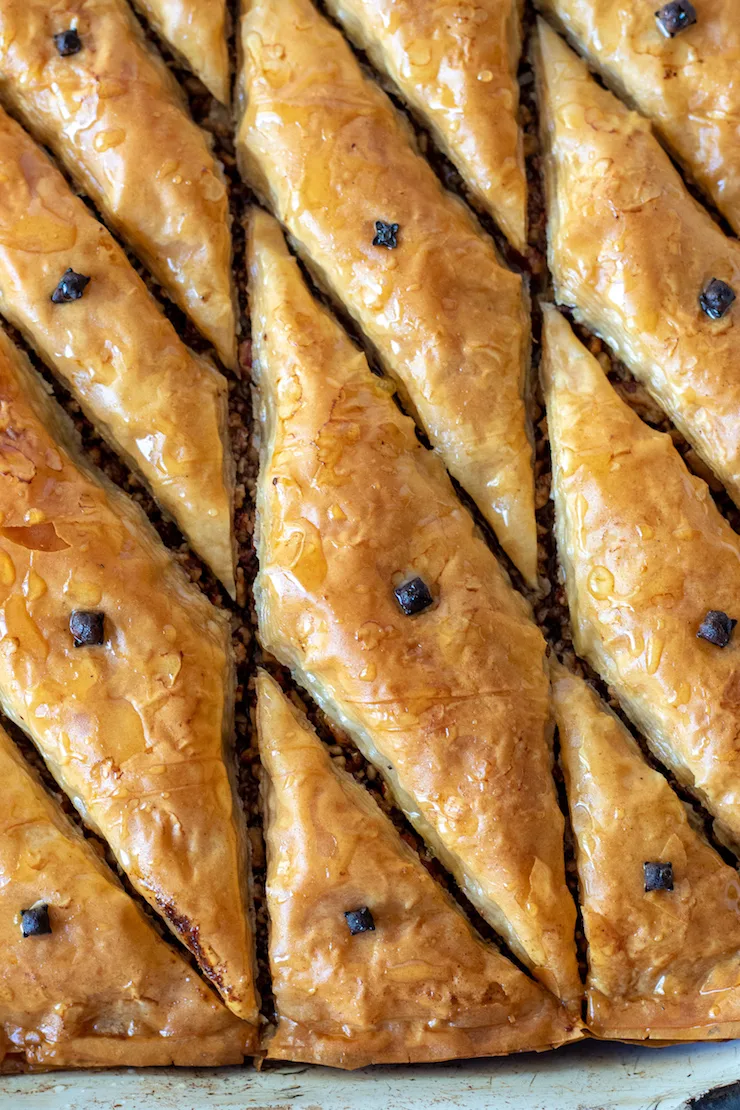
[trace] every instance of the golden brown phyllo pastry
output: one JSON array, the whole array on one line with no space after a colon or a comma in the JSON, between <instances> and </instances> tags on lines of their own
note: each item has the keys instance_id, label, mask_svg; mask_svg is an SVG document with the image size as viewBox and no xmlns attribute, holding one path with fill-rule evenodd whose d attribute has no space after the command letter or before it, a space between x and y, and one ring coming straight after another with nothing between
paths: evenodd
<instances>
[{"instance_id":1,"label":"golden brown phyllo pastry","mask_svg":"<svg viewBox=\"0 0 740 1110\"><path fill-rule=\"evenodd\" d=\"M736 869L727 865L692 826L685 807L661 774L648 766L628 731L584 682L558 667L552 677L560 746L575 837L584 923L588 946L588 1025L598 1036L625 1039L690 1040L736 1038L740 1033L740 919L737 908L740 886Z\"/></svg>"},{"instance_id":2,"label":"golden brown phyllo pastry","mask_svg":"<svg viewBox=\"0 0 740 1110\"><path fill-rule=\"evenodd\" d=\"M400 387L405 400L451 472L477 504L506 551L531 585L538 579L532 460L524 397L529 358L529 321L522 280L501 265L492 244L460 200L445 191L425 159L416 151L408 127L385 94L365 76L342 35L319 14L309 0L245 0L242 24L242 116L236 148L244 175L285 224L307 263L338 301L343 303Z\"/></svg>"},{"instance_id":3,"label":"golden brown phyllo pastry","mask_svg":"<svg viewBox=\"0 0 740 1110\"><path fill-rule=\"evenodd\" d=\"M0 7L0 97L39 140L55 153L80 188L90 196L112 227L132 247L159 282L213 344L226 365L233 366L236 358L228 200L222 172L203 133L187 114L183 93L160 58L146 46L143 34L125 0L68 0L61 6L42 0L2 0Z\"/></svg>"},{"instance_id":4,"label":"golden brown phyllo pastry","mask_svg":"<svg viewBox=\"0 0 740 1110\"><path fill-rule=\"evenodd\" d=\"M740 349L735 332L740 316L740 244L727 237L691 196L643 117L631 113L589 75L586 67L544 22L539 31L539 72L549 218L548 232L549 258L558 302L574 307L574 316L603 338L641 381L740 504Z\"/></svg>"},{"instance_id":5,"label":"golden brown phyllo pastry","mask_svg":"<svg viewBox=\"0 0 740 1110\"><path fill-rule=\"evenodd\" d=\"M574 952L574 904L564 882L563 823L552 779L545 644L524 599L516 593L456 496L437 456L419 443L411 420L398 411L387 383L372 375L364 358L333 319L312 298L274 220L257 211L249 231L249 261L260 438L257 540L260 569L255 589L261 639L386 777L399 803L486 919L502 933L513 950L556 995L577 1006L581 991Z\"/></svg>"},{"instance_id":6,"label":"golden brown phyllo pastry","mask_svg":"<svg viewBox=\"0 0 740 1110\"><path fill-rule=\"evenodd\" d=\"M256 1020L252 941L246 906L247 866L242 814L229 775L232 698L231 648L228 621L185 578L134 503L84 468L62 411L50 399L27 362L3 335L0 339L0 701L5 712L32 737L51 770L90 827L104 836L129 879L191 951L232 1010L249 1020Z\"/></svg>"},{"instance_id":7,"label":"golden brown phyllo pastry","mask_svg":"<svg viewBox=\"0 0 740 1110\"><path fill-rule=\"evenodd\" d=\"M522 253L526 248L527 192L522 138L518 120L519 94L517 71L522 48L520 0L477 0L475 6L452 5L442 0L328 0L327 6L344 27L351 39L367 52L376 66L388 75L411 108L430 128L438 145L456 166L477 202L492 215L515 247Z\"/></svg>"},{"instance_id":8,"label":"golden brown phyllo pastry","mask_svg":"<svg viewBox=\"0 0 740 1110\"><path fill-rule=\"evenodd\" d=\"M740 845L740 637L733 635L734 621L740 617L740 538L719 513L704 482L688 472L669 435L651 429L617 396L596 359L577 341L568 324L552 306L545 309L543 375L552 452L558 550L565 577L575 648L615 690L624 708L644 734L655 753L710 810L722 835Z\"/></svg>"},{"instance_id":9,"label":"golden brown phyllo pastry","mask_svg":"<svg viewBox=\"0 0 740 1110\"><path fill-rule=\"evenodd\" d=\"M622 0L536 0L542 9L552 14L573 41L605 79L622 96L653 121L659 134L692 178L703 188L736 231L740 233L740 85L736 77L740 60L740 3L736 0L713 0L695 5L629 2ZM664 7L668 8L662 19L656 18ZM697 19L691 21L692 6Z\"/></svg>"},{"instance_id":10,"label":"golden brown phyllo pastry","mask_svg":"<svg viewBox=\"0 0 740 1110\"><path fill-rule=\"evenodd\" d=\"M21 331L50 366L71 389L98 430L144 479L163 508L171 514L195 549L233 595L235 589L232 526L233 465L228 439L227 384L209 362L190 351L164 316L120 248L24 130L0 109L0 312ZM78 286L70 288L69 270L78 278Z\"/></svg>"},{"instance_id":11,"label":"golden brown phyllo pastry","mask_svg":"<svg viewBox=\"0 0 740 1110\"><path fill-rule=\"evenodd\" d=\"M203 82L213 96L227 105L230 99L229 64L226 33L226 0L134 0L135 4L174 52Z\"/></svg>"},{"instance_id":12,"label":"golden brown phyllo pastry","mask_svg":"<svg viewBox=\"0 0 740 1110\"><path fill-rule=\"evenodd\" d=\"M267 902L270 915L270 957L278 1021L276 1034L267 1043L268 1056L352 1068L374 1063L422 1062L552 1048L580 1036L580 1021L569 1019L563 1006L476 934L367 793L336 765L303 716L290 704L274 681L263 672L258 676L258 723L260 752L265 772L263 780L268 863Z\"/></svg>"},{"instance_id":13,"label":"golden brown phyllo pastry","mask_svg":"<svg viewBox=\"0 0 740 1110\"><path fill-rule=\"evenodd\" d=\"M21 759L6 733L0 728L0 1057L0 1073L25 1065L32 1069L76 1067L178 1065L196 1066L240 1063L253 1044L253 1028L232 1015L168 943L162 940L93 849L80 836Z\"/></svg>"}]
</instances>

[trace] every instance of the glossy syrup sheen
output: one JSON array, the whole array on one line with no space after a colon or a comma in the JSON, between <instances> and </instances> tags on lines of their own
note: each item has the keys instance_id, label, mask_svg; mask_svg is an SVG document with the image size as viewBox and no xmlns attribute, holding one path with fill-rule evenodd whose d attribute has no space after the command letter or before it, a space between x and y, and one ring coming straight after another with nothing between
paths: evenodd
<instances>
[{"instance_id":1,"label":"glossy syrup sheen","mask_svg":"<svg viewBox=\"0 0 740 1110\"><path fill-rule=\"evenodd\" d=\"M531 584L537 579L532 460L524 397L529 356L529 320L522 280L499 264L491 239L482 234L464 204L443 189L430 167L413 147L408 130L385 95L365 77L342 36L305 0L261 0L248 6L242 22L244 112L236 141L244 173L270 203L321 280L347 307L395 380L448 468L477 503L506 550ZM397 250L373 246L376 220L400 224Z\"/></svg>"},{"instance_id":2,"label":"glossy syrup sheen","mask_svg":"<svg viewBox=\"0 0 740 1110\"><path fill-rule=\"evenodd\" d=\"M313 301L275 223L263 213L254 214L250 235L250 268L262 449L257 525L260 568L255 591L262 644L294 672L335 721L345 727L390 782L401 805L454 874L469 897L542 981L568 1003L581 993L575 961L573 903L564 882L563 827L551 773L545 643L522 596L516 593L459 501L437 457L418 443L413 427L336 323ZM435 604L414 618L403 614L394 596L393 588L418 575L427 583Z\"/></svg>"},{"instance_id":3,"label":"glossy syrup sheen","mask_svg":"<svg viewBox=\"0 0 740 1110\"><path fill-rule=\"evenodd\" d=\"M720 320L712 320L701 310L700 295L712 277L724 280L740 294L740 244L725 235L691 196L644 119L629 111L590 76L585 66L554 33L543 25L540 32L540 86L549 220L548 251L557 299L575 307L576 318L604 338L643 383L738 502L740 496L740 348L736 337L740 300Z\"/></svg>"},{"instance_id":4,"label":"glossy syrup sheen","mask_svg":"<svg viewBox=\"0 0 740 1110\"><path fill-rule=\"evenodd\" d=\"M232 286L228 199L223 175L202 132L187 114L183 94L160 59L146 45L140 29L124 0L71 0L61 9L45 0L4 0L0 7L0 96L40 141L50 147L82 189L88 193L113 227L141 257L156 278L217 349L226 366L235 362L235 318ZM84 45L80 53L60 58L52 36L73 21Z\"/></svg>"},{"instance_id":5,"label":"glossy syrup sheen","mask_svg":"<svg viewBox=\"0 0 740 1110\"><path fill-rule=\"evenodd\" d=\"M226 761L231 728L232 664L227 621L185 579L138 510L113 487L102 486L79 467L64 446L64 420L17 351L3 338L0 344L0 696L4 711L30 735L86 822L106 839L131 882L197 957L202 968L237 1013L254 1021L256 1008L252 977L251 931L245 908L245 854L241 818ZM75 648L69 628L70 614L80 608L104 613L106 641L101 647Z\"/></svg>"},{"instance_id":6,"label":"glossy syrup sheen","mask_svg":"<svg viewBox=\"0 0 740 1110\"><path fill-rule=\"evenodd\" d=\"M526 251L526 183L521 133L518 122L519 89L517 71L521 50L521 16L519 0L477 0L473 3L442 0L329 0L329 9L381 70L387 72L408 103L430 126L438 143L457 167L477 201L492 214L518 251Z\"/></svg>"},{"instance_id":7,"label":"glossy syrup sheen","mask_svg":"<svg viewBox=\"0 0 740 1110\"><path fill-rule=\"evenodd\" d=\"M735 614L740 596L740 540L718 511L704 482L689 472L669 437L650 428L617 396L598 363L577 340L565 320L551 307L547 312L543 366L553 458L558 550L564 570L576 649L611 686L660 759L688 786L717 818L720 830L733 844L740 841L740 643L735 637L724 650L696 636L709 608Z\"/></svg>"},{"instance_id":8,"label":"glossy syrup sheen","mask_svg":"<svg viewBox=\"0 0 740 1110\"><path fill-rule=\"evenodd\" d=\"M28 339L70 387L100 431L144 478L163 508L170 512L194 547L232 593L234 586L231 516L231 460L227 437L227 381L204 359L197 356L183 344L112 237L74 194L44 153L18 125L0 109L0 310ZM69 304L55 305L49 296L68 265L91 278L80 299Z\"/></svg>"}]
</instances>

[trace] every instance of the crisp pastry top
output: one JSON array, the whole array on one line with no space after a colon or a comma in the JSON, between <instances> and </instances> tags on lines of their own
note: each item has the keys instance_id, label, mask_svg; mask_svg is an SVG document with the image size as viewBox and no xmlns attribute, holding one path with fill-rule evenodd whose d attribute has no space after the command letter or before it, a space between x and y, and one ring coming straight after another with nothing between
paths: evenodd
<instances>
[{"instance_id":1,"label":"crisp pastry top","mask_svg":"<svg viewBox=\"0 0 740 1110\"><path fill-rule=\"evenodd\" d=\"M232 720L232 666L228 622L185 578L138 509L114 487L100 484L76 457L62 411L49 399L27 362L3 335L0 339L0 695L3 710L33 738L55 776L91 828L102 833L131 881L191 950L230 1006L242 1017L255 1019L251 938L245 903L246 859L242 814L229 777L227 748Z\"/></svg>"},{"instance_id":2,"label":"crisp pastry top","mask_svg":"<svg viewBox=\"0 0 740 1110\"><path fill-rule=\"evenodd\" d=\"M240 1063L252 1040L252 1028L231 1015L173 948L163 941L96 854L71 825L22 760L5 732L0 729L0 951L0 1073L24 1062L31 1068L168 1065L172 1064L211 1065Z\"/></svg>"},{"instance_id":3,"label":"crisp pastry top","mask_svg":"<svg viewBox=\"0 0 740 1110\"><path fill-rule=\"evenodd\" d=\"M354 317L386 369L400 384L406 401L451 472L478 505L511 558L531 584L537 580L537 561L531 443L528 437L524 393L529 356L529 322L521 279L499 264L492 241L483 235L464 204L444 190L427 162L417 153L408 127L385 94L366 77L341 34L318 13L309 0L246 0L242 24L242 118L236 145L242 171L285 224L312 270Z\"/></svg>"},{"instance_id":4,"label":"crisp pastry top","mask_svg":"<svg viewBox=\"0 0 740 1110\"><path fill-rule=\"evenodd\" d=\"M522 137L518 122L519 89L517 74L522 45L520 0L477 0L475 7L449 4L446 0L327 0L327 7L342 24L352 39L365 50L379 69L387 73L408 103L430 128L437 143L462 174L476 201L490 212L519 252L526 251L527 196Z\"/></svg>"},{"instance_id":5,"label":"crisp pastry top","mask_svg":"<svg viewBox=\"0 0 740 1110\"><path fill-rule=\"evenodd\" d=\"M598 1036L628 1039L720 1039L740 1036L740 885L736 868L728 866L691 825L685 807L660 773L649 767L626 729L582 680L557 667L552 679L561 753L575 838L584 924L588 945L588 1025Z\"/></svg>"},{"instance_id":6,"label":"crisp pastry top","mask_svg":"<svg viewBox=\"0 0 740 1110\"><path fill-rule=\"evenodd\" d=\"M228 440L227 391L225 379L183 344L118 245L72 190L44 153L15 122L0 109L0 310L24 335L69 386L99 430L146 481L163 508L169 511L192 544L233 595L234 579L232 531L232 462ZM68 269L88 279L80 297L69 303L57 303L51 298Z\"/></svg>"},{"instance_id":7,"label":"crisp pastry top","mask_svg":"<svg viewBox=\"0 0 740 1110\"><path fill-rule=\"evenodd\" d=\"M266 814L267 902L270 915L270 959L278 1021L276 1034L267 1044L268 1056L351 1068L373 1063L415 1062L500 1054L552 1047L578 1037L580 1022L569 1020L563 1007L490 945L484 943L408 847L365 790L332 762L324 745L264 671L258 677L258 728Z\"/></svg>"},{"instance_id":8,"label":"crisp pastry top","mask_svg":"<svg viewBox=\"0 0 740 1110\"><path fill-rule=\"evenodd\" d=\"M459 501L438 457L419 444L412 421L399 411L385 382L370 373L365 359L331 317L312 299L273 219L255 211L248 246L261 459L257 498L257 548L260 565L255 591L261 640L296 676L335 722L343 726L389 781L398 801L483 915L503 934L513 950L555 994L568 1001L581 997L574 950L574 904L564 882L563 822L552 781L545 643L522 596L516 593Z\"/></svg>"},{"instance_id":9,"label":"crisp pastry top","mask_svg":"<svg viewBox=\"0 0 740 1110\"><path fill-rule=\"evenodd\" d=\"M81 189L88 194L112 226L132 247L159 282L213 344L226 365L235 364L235 315L231 274L231 249L227 192L220 165L215 161L205 135L187 114L182 93L163 62L148 48L137 22L124 0L65 0L63 7L44 0L0 0L0 98L62 162ZM80 48L69 54L54 36L75 29Z\"/></svg>"},{"instance_id":10,"label":"crisp pastry top","mask_svg":"<svg viewBox=\"0 0 740 1110\"><path fill-rule=\"evenodd\" d=\"M175 53L202 81L214 97L226 105L230 99L230 69L227 42L226 13L226 0L134 0L135 4L142 12L161 37L168 43Z\"/></svg>"},{"instance_id":11,"label":"crisp pastry top","mask_svg":"<svg viewBox=\"0 0 740 1110\"><path fill-rule=\"evenodd\" d=\"M613 88L653 121L665 142L734 228L740 233L740 85L736 76L740 60L740 0L695 0L696 21L669 37L655 16L663 5L621 0L536 0L542 9L552 14Z\"/></svg>"},{"instance_id":12,"label":"crisp pastry top","mask_svg":"<svg viewBox=\"0 0 740 1110\"><path fill-rule=\"evenodd\" d=\"M740 300L733 304L732 294L740 296L740 244L727 237L692 198L644 119L630 112L589 75L585 65L542 20L539 35L539 73L549 216L549 259L558 301L575 307L576 318L604 338L640 379L740 504L740 346L735 328L740 322ZM712 291L723 289L730 303L714 303Z\"/></svg>"},{"instance_id":13,"label":"crisp pastry top","mask_svg":"<svg viewBox=\"0 0 740 1110\"><path fill-rule=\"evenodd\" d=\"M576 651L609 683L660 759L697 795L717 819L720 833L740 844L740 637L732 636L731 623L740 616L740 539L717 510L705 483L688 472L670 437L648 427L616 394L595 358L577 341L566 321L551 307L545 307L543 374L552 452L558 550L564 572Z\"/></svg>"}]
</instances>

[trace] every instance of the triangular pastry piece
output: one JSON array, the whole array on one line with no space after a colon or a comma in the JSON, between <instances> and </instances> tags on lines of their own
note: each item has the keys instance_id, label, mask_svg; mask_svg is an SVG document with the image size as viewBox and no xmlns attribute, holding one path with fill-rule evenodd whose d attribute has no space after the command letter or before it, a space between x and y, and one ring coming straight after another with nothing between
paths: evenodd
<instances>
[{"instance_id":1,"label":"triangular pastry piece","mask_svg":"<svg viewBox=\"0 0 740 1110\"><path fill-rule=\"evenodd\" d=\"M263 672L258 676L258 727L266 813L267 903L270 925L269 952L278 1022L274 1037L266 1043L268 1057L354 1068L376 1063L416 1062L494 1055L549 1048L580 1037L579 1021L569 1019L563 1006L477 935L446 893L434 881L366 791L333 763L324 745L270 677Z\"/></svg>"},{"instance_id":2,"label":"triangular pastry piece","mask_svg":"<svg viewBox=\"0 0 740 1110\"><path fill-rule=\"evenodd\" d=\"M618 397L595 358L578 342L565 319L552 307L545 307L543 374L553 461L553 483L559 556L564 573L576 651L608 682L657 755L712 811L723 834L740 843L740 637L732 633L733 620L740 618L740 539L718 511L704 482L690 474L668 435L651 429Z\"/></svg>"},{"instance_id":3,"label":"triangular pastry piece","mask_svg":"<svg viewBox=\"0 0 740 1110\"><path fill-rule=\"evenodd\" d=\"M590 76L585 65L547 25L541 22L539 36L539 73L545 147L549 221L549 257L558 301L574 307L575 317L604 339L642 382L740 504L740 350L734 329L740 322L740 300L732 304L733 295L740 297L740 244L727 237L690 195L645 120L628 110Z\"/></svg>"},{"instance_id":4,"label":"triangular pastry piece","mask_svg":"<svg viewBox=\"0 0 740 1110\"><path fill-rule=\"evenodd\" d=\"M560 747L575 838L584 925L588 946L588 1025L600 1037L627 1039L694 1040L734 1038L740 1036L740 878L692 827L685 807L662 775L648 766L629 732L582 680L558 667L553 676L554 702L560 737Z\"/></svg>"},{"instance_id":5,"label":"triangular pastry piece","mask_svg":"<svg viewBox=\"0 0 740 1110\"><path fill-rule=\"evenodd\" d=\"M236 362L235 315L232 281L228 199L223 175L204 135L187 113L183 95L164 63L147 45L140 27L124 0L68 0L61 6L42 0L4 0L0 6L0 97L42 143L52 150L81 189L89 195L116 233L126 240L171 297L182 307L230 368Z\"/></svg>"},{"instance_id":6,"label":"triangular pastry piece","mask_svg":"<svg viewBox=\"0 0 740 1110\"><path fill-rule=\"evenodd\" d=\"M230 101L229 61L227 43L226 12L226 0L135 0L135 5L174 52L200 79L215 98L225 104Z\"/></svg>"},{"instance_id":7,"label":"triangular pastry piece","mask_svg":"<svg viewBox=\"0 0 740 1110\"><path fill-rule=\"evenodd\" d=\"M243 817L229 774L233 684L229 627L224 615L187 581L138 508L118 490L94 477L77 457L65 415L48 396L24 357L0 334L0 701L5 712L32 737L53 773L88 824L106 839L127 876L191 951L234 1011L250 1020L256 1018L251 931L246 908L247 869Z\"/></svg>"},{"instance_id":8,"label":"triangular pastry piece","mask_svg":"<svg viewBox=\"0 0 740 1110\"><path fill-rule=\"evenodd\" d=\"M476 502L508 554L531 585L538 579L532 459L524 394L529 360L529 317L521 279L499 264L492 241L481 232L465 205L444 190L428 164L414 148L408 128L386 95L365 74L341 34L306 0L246 0L242 24L244 111L236 143L242 171L287 227L305 260L338 301L342 301L378 354L384 368L397 379L407 402L452 474Z\"/></svg>"},{"instance_id":9,"label":"triangular pastry piece","mask_svg":"<svg viewBox=\"0 0 740 1110\"><path fill-rule=\"evenodd\" d=\"M71 390L100 432L145 480L162 507L171 514L193 546L233 594L235 589L232 526L233 465L228 438L227 386L224 378L183 344L118 245L66 183L64 178L18 124L0 109L0 311L24 335ZM78 300L67 303L52 299L68 268L88 279Z\"/></svg>"},{"instance_id":10,"label":"triangular pastry piece","mask_svg":"<svg viewBox=\"0 0 740 1110\"><path fill-rule=\"evenodd\" d=\"M33 1070L74 1067L235 1064L254 1048L252 1027L234 1017L201 981L186 961L158 934L87 842L80 836L21 759L5 731L0 733L0 1072L25 1066Z\"/></svg>"},{"instance_id":11,"label":"triangular pastry piece","mask_svg":"<svg viewBox=\"0 0 740 1110\"><path fill-rule=\"evenodd\" d=\"M457 498L437 456L419 444L412 421L399 411L385 383L370 373L367 362L336 323L312 298L275 222L263 212L253 214L248 246L261 443L257 537L260 570L255 589L261 639L385 775L401 806L480 911L543 982L567 1002L580 997L574 945L574 905L564 879L563 822L552 779L545 644L524 599L516 593Z\"/></svg>"},{"instance_id":12,"label":"triangular pastry piece","mask_svg":"<svg viewBox=\"0 0 740 1110\"><path fill-rule=\"evenodd\" d=\"M740 233L740 96L737 72L740 61L740 5L737 0L714 0L710 3L695 3L696 21L690 23L674 10L693 5L670 3L626 3L622 0L536 0L541 8L554 16L573 42L616 92L653 121L661 138L736 230ZM676 31L676 17L684 26Z\"/></svg>"},{"instance_id":13,"label":"triangular pastry piece","mask_svg":"<svg viewBox=\"0 0 740 1110\"><path fill-rule=\"evenodd\" d=\"M394 83L414 112L428 125L438 145L458 169L478 203L491 214L519 252L526 251L527 194L522 137L518 120L519 90L517 74L522 45L520 0L477 0L475 8L461 9L439 0L327 0L328 10L340 21L351 38Z\"/></svg>"}]
</instances>

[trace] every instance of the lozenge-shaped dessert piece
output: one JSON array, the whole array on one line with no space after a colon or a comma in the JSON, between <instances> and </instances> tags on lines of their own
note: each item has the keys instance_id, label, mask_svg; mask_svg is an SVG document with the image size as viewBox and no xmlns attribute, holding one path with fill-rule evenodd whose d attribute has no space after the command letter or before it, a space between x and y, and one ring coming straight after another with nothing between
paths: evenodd
<instances>
[{"instance_id":1,"label":"lozenge-shaped dessert piece","mask_svg":"<svg viewBox=\"0 0 740 1110\"><path fill-rule=\"evenodd\" d=\"M135 0L136 6L174 52L203 82L214 97L226 105L230 101L229 63L227 32L226 0Z\"/></svg>"},{"instance_id":2,"label":"lozenge-shaped dessert piece","mask_svg":"<svg viewBox=\"0 0 740 1110\"><path fill-rule=\"evenodd\" d=\"M522 279L501 265L491 239L482 232L466 205L444 189L426 160L418 153L408 126L381 88L367 78L342 35L306 0L244 0L242 23L241 116L236 150L243 175L283 223L312 272L352 316L454 478L474 500L504 548L530 585L537 582L537 548L532 461L526 406L530 330L528 304Z\"/></svg>"},{"instance_id":3,"label":"lozenge-shaped dessert piece","mask_svg":"<svg viewBox=\"0 0 740 1110\"><path fill-rule=\"evenodd\" d=\"M30 136L0 108L0 311L26 338L74 394L98 430L146 482L163 509L170 513L198 554L207 562L233 596L235 590L232 527L233 465L228 437L227 383L208 361L187 348L157 305L121 249Z\"/></svg>"},{"instance_id":4,"label":"lozenge-shaped dessert piece","mask_svg":"<svg viewBox=\"0 0 740 1110\"><path fill-rule=\"evenodd\" d=\"M385 776L402 808L455 877L469 898L542 982L577 1009L581 995L574 950L575 909L564 878L563 824L552 777L545 643L522 596L516 593L455 493L438 457L419 443L412 421L398 410L387 383L371 374L365 359L334 320L311 296L275 222L263 212L252 214L248 246L260 458L257 504L257 550L260 567L255 589L261 643L285 665Z\"/></svg>"},{"instance_id":5,"label":"lozenge-shaped dessert piece","mask_svg":"<svg viewBox=\"0 0 740 1110\"><path fill-rule=\"evenodd\" d=\"M475 6L453 6L443 0L328 0L327 6L353 40L391 80L409 106L430 129L438 145L458 169L477 203L492 215L517 250L526 251L527 192L522 135L518 120L519 90L517 75L522 46L520 0L477 0Z\"/></svg>"},{"instance_id":6,"label":"lozenge-shaped dessert piece","mask_svg":"<svg viewBox=\"0 0 740 1110\"><path fill-rule=\"evenodd\" d=\"M591 77L586 66L542 20L538 32L538 66L548 209L548 251L557 301L573 307L575 318L603 338L645 386L740 504L740 348L734 331L740 320L740 243L727 237L691 196L645 119L630 111Z\"/></svg>"},{"instance_id":7,"label":"lozenge-shaped dessert piece","mask_svg":"<svg viewBox=\"0 0 740 1110\"><path fill-rule=\"evenodd\" d=\"M67 819L25 763L4 730L0 729L0 988L0 1072L16 1070L20 1064L31 1070L111 1066L193 1066L238 1064L254 1046L254 1029L231 1014L172 946L163 940L100 858Z\"/></svg>"},{"instance_id":8,"label":"lozenge-shaped dessert piece","mask_svg":"<svg viewBox=\"0 0 740 1110\"><path fill-rule=\"evenodd\" d=\"M270 923L270 958L278 1027L267 1045L268 1057L354 1068L374 1063L407 1063L494 1055L556 1047L580 1036L580 1021L569 1018L563 1006L476 934L449 896L439 887L366 791L336 766L306 720L265 672L259 673L257 716L266 817L267 871L266 897Z\"/></svg>"},{"instance_id":9,"label":"lozenge-shaped dessert piece","mask_svg":"<svg viewBox=\"0 0 740 1110\"><path fill-rule=\"evenodd\" d=\"M4 711L28 734L90 828L105 838L128 879L190 950L229 1006L241 1017L256 1023L257 1007L253 982L253 944L247 905L248 865L243 815L232 779L233 664L228 620L184 576L136 504L89 469L79 455L70 424L19 351L0 334L0 702Z\"/></svg>"},{"instance_id":10,"label":"lozenge-shaped dessert piece","mask_svg":"<svg viewBox=\"0 0 740 1110\"><path fill-rule=\"evenodd\" d=\"M600 1037L628 1040L706 1040L735 1038L740 1032L740 880L735 868L728 866L691 824L686 808L660 773L649 767L626 728L584 681L558 666L553 669L553 691L561 754L575 839L583 918L588 947L588 1026Z\"/></svg>"},{"instance_id":11,"label":"lozenge-shaped dessert piece","mask_svg":"<svg viewBox=\"0 0 740 1110\"><path fill-rule=\"evenodd\" d=\"M689 175L705 192L736 232L740 232L740 88L736 79L740 58L740 0L673 0L667 3L645 3L628 0L536 0L542 10L552 15L568 36L615 92L653 122L658 134Z\"/></svg>"},{"instance_id":12,"label":"lozenge-shaped dessert piece","mask_svg":"<svg viewBox=\"0 0 740 1110\"><path fill-rule=\"evenodd\" d=\"M740 616L740 539L717 509L705 483L689 472L669 436L651 429L617 396L598 362L576 338L566 320L551 306L545 306L542 370L552 454L558 552L564 574L575 647L611 687L656 754L714 815L720 835L740 846L740 637L734 634L734 623Z\"/></svg>"},{"instance_id":13,"label":"lozenge-shaped dessert piece","mask_svg":"<svg viewBox=\"0 0 740 1110\"><path fill-rule=\"evenodd\" d=\"M116 234L127 242L165 290L189 316L229 368L236 363L236 331L228 200L224 176L204 133L189 116L183 94L164 62L149 46L125 0L68 0L61 6L42 0L2 0L0 7L0 98L42 144L50 148L82 191L88 194Z\"/></svg>"}]
</instances>

